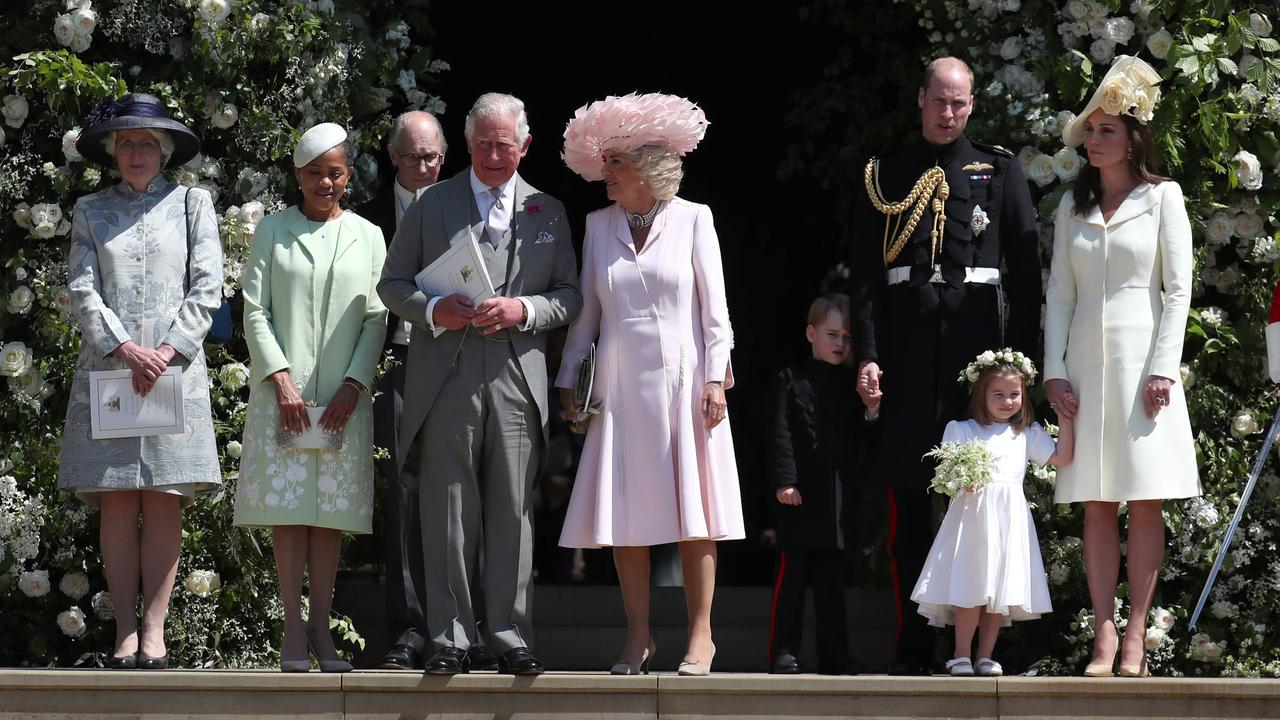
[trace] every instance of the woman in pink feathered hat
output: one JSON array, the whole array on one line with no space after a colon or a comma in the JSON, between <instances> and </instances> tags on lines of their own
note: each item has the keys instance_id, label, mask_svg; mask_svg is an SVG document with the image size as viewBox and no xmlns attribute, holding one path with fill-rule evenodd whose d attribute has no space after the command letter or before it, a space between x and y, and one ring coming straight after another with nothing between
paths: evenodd
<instances>
[{"instance_id":1,"label":"woman in pink feathered hat","mask_svg":"<svg viewBox=\"0 0 1280 720\"><path fill-rule=\"evenodd\" d=\"M715 581L716 541L744 538L739 486L724 392L733 385L729 357L732 344L719 244L709 207L676 197L682 176L682 157L698 145L708 124L702 110L688 100L663 94L634 94L597 101L578 110L566 128L563 158L569 167L589 181L602 181L612 204L587 216L581 280L584 308L570 329L557 382L567 412L583 416L572 392L581 362L597 343L589 429L560 543L567 547L613 547L628 623L627 640L613 674L645 673L655 651L649 624L649 546L679 542L690 627L680 675L709 674L715 648L711 638L710 613Z\"/></svg>"}]
</instances>

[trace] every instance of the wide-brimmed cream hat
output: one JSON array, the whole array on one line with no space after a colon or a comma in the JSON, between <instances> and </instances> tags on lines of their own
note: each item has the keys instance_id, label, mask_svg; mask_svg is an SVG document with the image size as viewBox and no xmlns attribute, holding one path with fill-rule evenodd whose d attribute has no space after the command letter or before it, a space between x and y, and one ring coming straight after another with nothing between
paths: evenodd
<instances>
[{"instance_id":1,"label":"wide-brimmed cream hat","mask_svg":"<svg viewBox=\"0 0 1280 720\"><path fill-rule=\"evenodd\" d=\"M1076 147L1085 141L1085 123L1091 113L1100 108L1108 115L1128 114L1143 124L1150 122L1161 93L1157 85L1161 80L1160 75L1146 62L1136 57L1121 55L1115 57L1113 63L1083 110L1062 128L1062 139L1067 147Z\"/></svg>"}]
</instances>

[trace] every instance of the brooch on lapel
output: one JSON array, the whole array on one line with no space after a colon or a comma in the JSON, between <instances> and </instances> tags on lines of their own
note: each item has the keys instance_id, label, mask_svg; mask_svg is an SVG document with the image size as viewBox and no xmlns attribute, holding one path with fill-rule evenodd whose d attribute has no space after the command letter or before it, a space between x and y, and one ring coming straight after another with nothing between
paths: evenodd
<instances>
[{"instance_id":1,"label":"brooch on lapel","mask_svg":"<svg viewBox=\"0 0 1280 720\"><path fill-rule=\"evenodd\" d=\"M556 237L546 230L539 232L534 241L535 246L536 244L554 243Z\"/></svg>"},{"instance_id":2,"label":"brooch on lapel","mask_svg":"<svg viewBox=\"0 0 1280 720\"><path fill-rule=\"evenodd\" d=\"M975 205L970 222L970 226L974 236L980 235L990 224L990 220L986 212L980 206Z\"/></svg>"}]
</instances>

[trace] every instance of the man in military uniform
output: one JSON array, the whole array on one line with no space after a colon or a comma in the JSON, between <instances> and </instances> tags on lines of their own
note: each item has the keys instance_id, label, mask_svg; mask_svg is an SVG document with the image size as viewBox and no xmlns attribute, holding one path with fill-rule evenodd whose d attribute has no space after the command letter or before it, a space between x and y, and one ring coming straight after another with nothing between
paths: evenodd
<instances>
[{"instance_id":1,"label":"man in military uniform","mask_svg":"<svg viewBox=\"0 0 1280 720\"><path fill-rule=\"evenodd\" d=\"M865 168L866 191L858 196L852 257L855 347L859 368L858 390L865 400L883 393L880 440L870 459L867 476L885 482L889 489L890 538L899 624L893 673L927 675L933 668L934 636L909 599L933 538L932 505L928 490L934 466L921 457L940 441L947 422L964 416L968 398L965 385L956 381L966 364L982 351L1010 345L1031 355L1036 346L1041 306L1041 279L1035 210L1019 163L1005 149L972 141L963 132L973 108L973 75L967 64L956 58L943 58L928 64L918 98L922 121L921 138L871 160Z\"/></svg>"}]
</instances>

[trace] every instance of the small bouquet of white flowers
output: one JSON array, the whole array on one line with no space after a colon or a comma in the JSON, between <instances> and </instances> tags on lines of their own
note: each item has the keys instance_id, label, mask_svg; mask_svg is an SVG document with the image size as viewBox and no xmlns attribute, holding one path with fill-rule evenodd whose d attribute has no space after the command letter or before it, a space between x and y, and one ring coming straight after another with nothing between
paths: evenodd
<instances>
[{"instance_id":1,"label":"small bouquet of white flowers","mask_svg":"<svg viewBox=\"0 0 1280 720\"><path fill-rule=\"evenodd\" d=\"M996 464L995 456L982 441L976 439L963 442L945 442L924 455L936 460L937 464L931 486L933 491L953 497L962 491L970 491L980 489L989 483Z\"/></svg>"}]
</instances>

